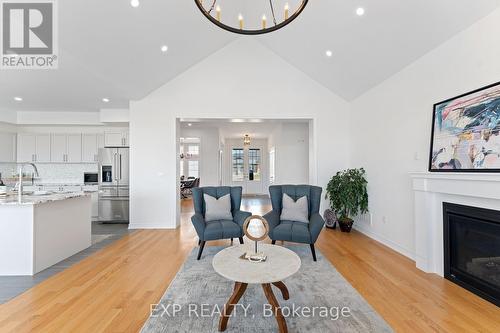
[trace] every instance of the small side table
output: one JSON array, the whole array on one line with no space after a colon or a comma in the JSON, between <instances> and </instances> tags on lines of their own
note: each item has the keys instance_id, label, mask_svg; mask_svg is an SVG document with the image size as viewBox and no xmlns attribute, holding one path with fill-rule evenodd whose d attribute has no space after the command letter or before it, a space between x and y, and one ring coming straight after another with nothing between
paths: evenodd
<instances>
[{"instance_id":1,"label":"small side table","mask_svg":"<svg viewBox=\"0 0 500 333\"><path fill-rule=\"evenodd\" d=\"M282 295L285 300L289 300L289 292L286 285L281 281L293 275L300 269L301 263L299 256L289 249L277 245L259 244L259 251L264 252L268 259L264 262L256 263L241 259L240 256L250 249L240 245L226 248L215 255L212 264L216 272L225 278L235 282L233 293L226 304L224 311L219 321L219 331L225 331L227 327L228 321L235 305L239 301L246 290L248 284L261 284L265 295L269 303L272 307L277 321L280 333L284 333L288 332L285 319L280 309L280 306L272 290L272 284L281 291Z\"/></svg>"}]
</instances>

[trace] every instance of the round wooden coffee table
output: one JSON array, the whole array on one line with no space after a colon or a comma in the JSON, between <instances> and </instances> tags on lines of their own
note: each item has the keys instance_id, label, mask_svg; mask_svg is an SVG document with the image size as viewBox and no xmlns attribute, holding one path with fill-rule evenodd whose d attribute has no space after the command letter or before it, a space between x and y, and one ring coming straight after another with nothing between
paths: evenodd
<instances>
[{"instance_id":1,"label":"round wooden coffee table","mask_svg":"<svg viewBox=\"0 0 500 333\"><path fill-rule=\"evenodd\" d=\"M227 327L227 323L235 305L241 298L249 284L261 284L267 299L272 308L278 324L279 330L282 333L287 332L287 326L278 302L272 290L272 284L280 290L285 301L289 299L289 291L282 281L296 273L300 269L301 263L299 256L289 249L277 245L259 244L259 252L264 252L267 257L267 261L257 263L244 260L239 257L247 251L252 251L252 247L242 245L226 248L215 255L212 264L216 272L223 277L235 282L233 293L227 302L219 322L219 331L225 331Z\"/></svg>"}]
</instances>

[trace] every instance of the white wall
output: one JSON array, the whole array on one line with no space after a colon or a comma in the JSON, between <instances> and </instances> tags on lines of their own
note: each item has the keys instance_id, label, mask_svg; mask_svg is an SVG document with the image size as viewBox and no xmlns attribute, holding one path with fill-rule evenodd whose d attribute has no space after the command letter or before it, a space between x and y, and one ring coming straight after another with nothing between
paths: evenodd
<instances>
[{"instance_id":1,"label":"white wall","mask_svg":"<svg viewBox=\"0 0 500 333\"><path fill-rule=\"evenodd\" d=\"M200 186L217 186L219 183L219 176L218 172L219 168L219 131L217 128L207 127L205 128L181 128L179 137L190 138L198 138L201 140L200 149L200 158L199 162L200 174Z\"/></svg>"},{"instance_id":2,"label":"white wall","mask_svg":"<svg viewBox=\"0 0 500 333\"><path fill-rule=\"evenodd\" d=\"M100 125L100 112L51 112L29 111L21 111L17 113L17 124L57 125Z\"/></svg>"},{"instance_id":3,"label":"white wall","mask_svg":"<svg viewBox=\"0 0 500 333\"><path fill-rule=\"evenodd\" d=\"M9 123L3 122L0 121L0 131L6 133L14 133L17 131L17 127L16 126Z\"/></svg>"},{"instance_id":4,"label":"white wall","mask_svg":"<svg viewBox=\"0 0 500 333\"><path fill-rule=\"evenodd\" d=\"M17 130L16 126L9 124L0 122L0 162L11 162L15 161L16 155L16 136Z\"/></svg>"},{"instance_id":5,"label":"white wall","mask_svg":"<svg viewBox=\"0 0 500 333\"><path fill-rule=\"evenodd\" d=\"M2 122L14 124L17 122L17 113L14 111L10 110L0 109L0 122Z\"/></svg>"},{"instance_id":6,"label":"white wall","mask_svg":"<svg viewBox=\"0 0 500 333\"><path fill-rule=\"evenodd\" d=\"M111 125L115 124L120 125L125 124L129 122L129 109L103 109L98 112L87 112L41 111L16 111L0 109L0 122L8 123L14 125L40 125L53 126L57 125L82 126L96 126Z\"/></svg>"},{"instance_id":7,"label":"white wall","mask_svg":"<svg viewBox=\"0 0 500 333\"><path fill-rule=\"evenodd\" d=\"M99 118L100 122L105 123L128 123L130 118L129 111L128 109L101 109Z\"/></svg>"},{"instance_id":8,"label":"white wall","mask_svg":"<svg viewBox=\"0 0 500 333\"><path fill-rule=\"evenodd\" d=\"M271 134L269 142L269 149L275 148L275 184L305 184L309 183L309 148L309 123L280 123Z\"/></svg>"},{"instance_id":9,"label":"white wall","mask_svg":"<svg viewBox=\"0 0 500 333\"><path fill-rule=\"evenodd\" d=\"M415 254L412 192L410 186L409 171L427 171L433 104L500 80L500 9L459 34L353 102L352 107L353 115L351 131L352 149L352 166L366 168L369 181L370 209L373 215L373 226L366 222L355 224L357 228L412 258Z\"/></svg>"},{"instance_id":10,"label":"white wall","mask_svg":"<svg viewBox=\"0 0 500 333\"><path fill-rule=\"evenodd\" d=\"M328 142L328 145L314 145L314 154L318 157L313 174L313 182L323 186L336 171L349 166L349 104L257 42L250 37L239 39L215 53L140 101L131 102L130 119L131 161L131 228L175 228L178 223L177 165L176 152L176 118L241 118L286 119L291 118L314 119L314 142ZM144 180L144 175L156 177L154 186Z\"/></svg>"}]
</instances>

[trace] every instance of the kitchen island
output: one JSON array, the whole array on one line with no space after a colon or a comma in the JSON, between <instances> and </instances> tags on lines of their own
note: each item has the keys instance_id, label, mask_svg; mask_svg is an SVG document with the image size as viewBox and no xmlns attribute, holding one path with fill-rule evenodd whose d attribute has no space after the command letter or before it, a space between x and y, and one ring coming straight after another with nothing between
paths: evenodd
<instances>
[{"instance_id":1,"label":"kitchen island","mask_svg":"<svg viewBox=\"0 0 500 333\"><path fill-rule=\"evenodd\" d=\"M42 195L23 195L21 202L16 195L0 198L0 275L33 275L91 246L91 194L80 192L74 193L62 193Z\"/></svg>"}]
</instances>

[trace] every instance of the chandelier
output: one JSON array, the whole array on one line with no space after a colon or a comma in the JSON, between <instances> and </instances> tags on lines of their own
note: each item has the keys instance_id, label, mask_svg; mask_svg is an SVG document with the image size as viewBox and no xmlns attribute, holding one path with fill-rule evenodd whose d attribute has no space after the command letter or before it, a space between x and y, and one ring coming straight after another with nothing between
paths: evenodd
<instances>
[{"instance_id":1,"label":"chandelier","mask_svg":"<svg viewBox=\"0 0 500 333\"><path fill-rule=\"evenodd\" d=\"M243 139L243 142L245 146L249 146L251 144L251 140L249 135L247 134L246 133Z\"/></svg>"},{"instance_id":2,"label":"chandelier","mask_svg":"<svg viewBox=\"0 0 500 333\"><path fill-rule=\"evenodd\" d=\"M221 28L234 33L248 35L256 35L263 34L275 31L284 27L290 23L301 14L308 2L308 0L282 0L195 0L196 4L205 17L214 24Z\"/></svg>"}]
</instances>

